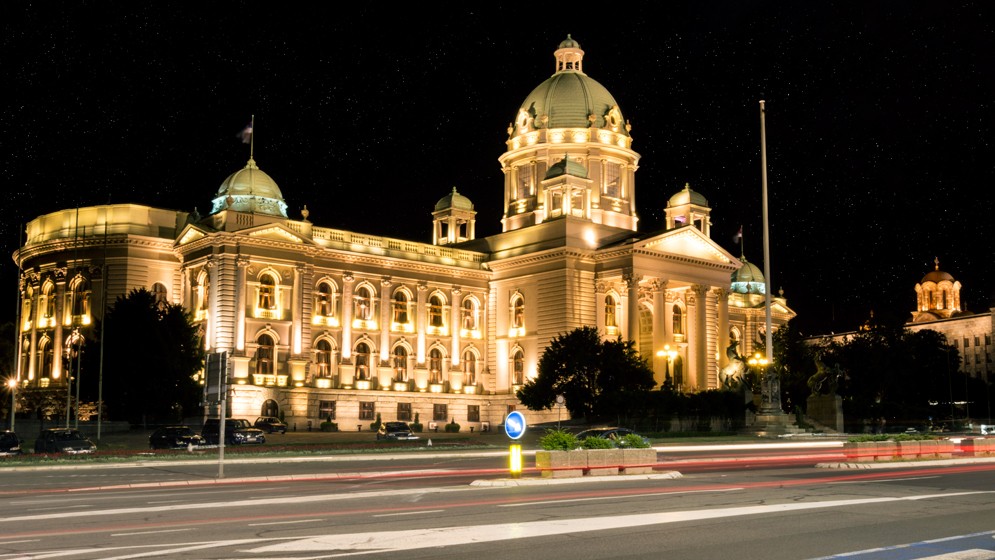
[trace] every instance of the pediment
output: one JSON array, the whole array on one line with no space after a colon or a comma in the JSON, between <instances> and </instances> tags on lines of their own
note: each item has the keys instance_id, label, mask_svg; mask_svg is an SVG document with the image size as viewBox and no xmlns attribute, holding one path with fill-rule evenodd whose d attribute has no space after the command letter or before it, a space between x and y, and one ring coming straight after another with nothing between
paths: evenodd
<instances>
[{"instance_id":1,"label":"pediment","mask_svg":"<svg viewBox=\"0 0 995 560\"><path fill-rule=\"evenodd\" d=\"M727 266L732 270L738 269L742 264L739 260L693 226L687 226L663 233L636 243L634 249L682 260L690 260Z\"/></svg>"},{"instance_id":2,"label":"pediment","mask_svg":"<svg viewBox=\"0 0 995 560\"><path fill-rule=\"evenodd\" d=\"M204 230L194 225L187 225L178 237L176 242L176 246L182 246L193 242L208 236L206 230Z\"/></svg>"},{"instance_id":3,"label":"pediment","mask_svg":"<svg viewBox=\"0 0 995 560\"><path fill-rule=\"evenodd\" d=\"M279 224L268 224L254 229L244 230L240 233L249 237L263 239L269 239L277 241L303 244L309 241L299 234Z\"/></svg>"}]
</instances>

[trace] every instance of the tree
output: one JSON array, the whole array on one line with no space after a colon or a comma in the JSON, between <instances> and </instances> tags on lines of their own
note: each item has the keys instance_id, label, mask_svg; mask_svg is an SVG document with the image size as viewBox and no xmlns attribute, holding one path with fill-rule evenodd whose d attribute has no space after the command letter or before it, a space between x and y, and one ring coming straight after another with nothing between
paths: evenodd
<instances>
[{"instance_id":1,"label":"tree","mask_svg":"<svg viewBox=\"0 0 995 560\"><path fill-rule=\"evenodd\" d=\"M126 296L119 296L99 328L105 329L103 345L105 349L103 373L104 398L111 418L127 420L136 423L179 421L197 408L202 391L194 376L202 367L205 355L197 327L182 306L160 302L152 292L143 288L133 290ZM91 384L95 376L90 375Z\"/></svg>"},{"instance_id":2,"label":"tree","mask_svg":"<svg viewBox=\"0 0 995 560\"><path fill-rule=\"evenodd\" d=\"M570 417L590 419L600 417L617 416L626 410L628 404L653 387L655 383L652 370L635 349L633 341L614 340L602 341L596 328L587 326L578 328L554 338L539 360L537 377L526 382L516 395L529 410L547 410L553 407L557 395L563 394Z\"/></svg>"}]
</instances>

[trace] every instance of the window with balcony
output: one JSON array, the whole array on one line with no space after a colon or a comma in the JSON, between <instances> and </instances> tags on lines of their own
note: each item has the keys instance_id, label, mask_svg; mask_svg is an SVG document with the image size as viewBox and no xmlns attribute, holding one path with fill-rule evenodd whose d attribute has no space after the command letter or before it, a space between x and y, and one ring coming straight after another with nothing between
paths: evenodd
<instances>
[{"instance_id":1,"label":"window with balcony","mask_svg":"<svg viewBox=\"0 0 995 560\"><path fill-rule=\"evenodd\" d=\"M684 326L684 313L682 308L678 304L674 304L672 309L673 313L672 322L673 333L675 336L675 340L682 340L685 331Z\"/></svg>"},{"instance_id":2,"label":"window with balcony","mask_svg":"<svg viewBox=\"0 0 995 560\"><path fill-rule=\"evenodd\" d=\"M354 317L359 320L365 322L372 322L375 316L374 307L374 299L375 295L371 287L366 285L363 285L358 287L354 296Z\"/></svg>"},{"instance_id":3,"label":"window with balcony","mask_svg":"<svg viewBox=\"0 0 995 560\"><path fill-rule=\"evenodd\" d=\"M445 306L445 302L440 294L434 294L429 298L428 307L428 312L429 326L438 329L445 327L445 315L444 310Z\"/></svg>"},{"instance_id":4,"label":"window with balcony","mask_svg":"<svg viewBox=\"0 0 995 560\"><path fill-rule=\"evenodd\" d=\"M328 318L335 317L335 294L332 285L327 282L321 282L317 287L314 296L314 315L320 317Z\"/></svg>"},{"instance_id":5,"label":"window with balcony","mask_svg":"<svg viewBox=\"0 0 995 560\"><path fill-rule=\"evenodd\" d=\"M152 287L152 292L155 302L158 307L162 307L168 304L168 292L166 287L163 283L155 282ZM82 315L82 312L77 313L75 297L76 289L74 285L73 296L73 315Z\"/></svg>"},{"instance_id":6,"label":"window with balcony","mask_svg":"<svg viewBox=\"0 0 995 560\"><path fill-rule=\"evenodd\" d=\"M275 344L271 336L266 334L261 334L257 339L256 362L256 374L261 375L272 375L275 373L274 368L274 360Z\"/></svg>"},{"instance_id":7,"label":"window with balcony","mask_svg":"<svg viewBox=\"0 0 995 560\"><path fill-rule=\"evenodd\" d=\"M475 298L468 297L463 300L461 307L461 319L462 329L465 331L475 331L479 330L479 305Z\"/></svg>"},{"instance_id":8,"label":"window with balcony","mask_svg":"<svg viewBox=\"0 0 995 560\"><path fill-rule=\"evenodd\" d=\"M317 368L316 376L322 378L327 378L332 376L332 347L329 341L322 339L315 344L315 360Z\"/></svg>"},{"instance_id":9,"label":"window with balcony","mask_svg":"<svg viewBox=\"0 0 995 560\"><path fill-rule=\"evenodd\" d=\"M524 354L521 349L517 349L514 353L512 359L512 381L513 385L524 385Z\"/></svg>"},{"instance_id":10,"label":"window with balcony","mask_svg":"<svg viewBox=\"0 0 995 560\"><path fill-rule=\"evenodd\" d=\"M470 349L466 349L463 354L462 361L465 377L464 383L467 385L474 385L478 382L476 378L477 372L477 354Z\"/></svg>"},{"instance_id":11,"label":"window with balcony","mask_svg":"<svg viewBox=\"0 0 995 560\"><path fill-rule=\"evenodd\" d=\"M408 381L408 353L406 348L402 346L398 346L394 349L393 358L394 380L397 381Z\"/></svg>"},{"instance_id":12,"label":"window with balcony","mask_svg":"<svg viewBox=\"0 0 995 560\"><path fill-rule=\"evenodd\" d=\"M264 274L260 279L257 307L262 310L271 311L277 309L276 298L276 282L272 275L268 274Z\"/></svg>"},{"instance_id":13,"label":"window with balcony","mask_svg":"<svg viewBox=\"0 0 995 560\"><path fill-rule=\"evenodd\" d=\"M605 298L605 326L609 328L617 328L617 318L616 320L617 304L614 295L608 294Z\"/></svg>"},{"instance_id":14,"label":"window with balcony","mask_svg":"<svg viewBox=\"0 0 995 560\"><path fill-rule=\"evenodd\" d=\"M429 354L429 369L430 383L442 383L443 353L437 348L433 348Z\"/></svg>"},{"instance_id":15,"label":"window with balcony","mask_svg":"<svg viewBox=\"0 0 995 560\"><path fill-rule=\"evenodd\" d=\"M369 345L361 341L356 347L355 352L355 375L357 380L369 380L371 376L370 366L371 362L371 351Z\"/></svg>"},{"instance_id":16,"label":"window with balcony","mask_svg":"<svg viewBox=\"0 0 995 560\"><path fill-rule=\"evenodd\" d=\"M511 323L512 329L525 329L524 320L525 306L524 297L520 294L515 294L511 302Z\"/></svg>"}]
</instances>

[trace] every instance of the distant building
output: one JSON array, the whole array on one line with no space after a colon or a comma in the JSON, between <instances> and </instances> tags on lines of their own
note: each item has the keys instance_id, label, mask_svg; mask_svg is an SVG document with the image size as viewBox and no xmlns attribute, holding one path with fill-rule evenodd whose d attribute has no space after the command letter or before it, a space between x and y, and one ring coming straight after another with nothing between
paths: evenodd
<instances>
[{"instance_id":1,"label":"distant building","mask_svg":"<svg viewBox=\"0 0 995 560\"><path fill-rule=\"evenodd\" d=\"M502 233L477 239L475 205L454 188L422 213L431 244L316 226L304 205L299 218L290 218L282 191L250 154L247 164L227 177L213 194L208 215L125 204L58 210L29 222L26 242L13 256L21 271L18 374L24 391L66 387L66 349L73 345L75 329L89 329L115 299L138 287L148 288L165 301L184 305L201 327L206 350L227 353L233 387L228 400L233 416L280 416L301 426L330 417L345 428L375 420L412 420L417 413L425 425L455 420L468 429L496 425L519 404L514 393L535 374L539 358L552 339L580 326L596 326L606 338L629 338L650 362L659 385L669 378L687 392L715 388L732 341L746 353L763 337L763 278L752 264L737 259L710 238L710 209L704 197L687 186L667 202L665 231L638 233L634 193L640 156L631 147L630 126L610 92L583 71L583 49L569 37L554 51L555 71L525 98L508 129L507 149L499 158L504 179ZM778 296L773 312L775 329L795 315ZM532 421L556 419L556 413L525 413ZM367 209L376 221L376 204Z\"/></svg>"},{"instance_id":2,"label":"distant building","mask_svg":"<svg viewBox=\"0 0 995 560\"><path fill-rule=\"evenodd\" d=\"M961 284L950 274L940 270L938 259L934 259L934 270L927 273L915 287L917 305L905 327L912 332L927 329L939 332L959 351L962 359L960 370L973 377L990 381L995 373L992 358L992 340L995 335L995 307L984 313L973 313L962 308L960 296ZM846 342L859 331L810 337L809 342L828 341Z\"/></svg>"}]
</instances>

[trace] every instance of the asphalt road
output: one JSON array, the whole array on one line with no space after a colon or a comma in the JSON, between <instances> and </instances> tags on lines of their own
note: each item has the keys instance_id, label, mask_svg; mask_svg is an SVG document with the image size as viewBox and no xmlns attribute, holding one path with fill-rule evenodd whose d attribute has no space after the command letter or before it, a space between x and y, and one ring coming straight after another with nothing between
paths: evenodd
<instances>
[{"instance_id":1,"label":"asphalt road","mask_svg":"<svg viewBox=\"0 0 995 560\"><path fill-rule=\"evenodd\" d=\"M661 451L655 475L549 481L527 472L515 480L505 472L507 456L500 452L452 452L296 461L252 462L226 464L226 477L219 479L213 465L130 466L0 471L0 559L23 558L113 559L118 558L331 558L361 554L387 558L448 558L503 559L521 557L569 558L804 559L839 557L866 559L958 558L995 559L995 489L991 483L995 462L910 463L899 468L830 469L833 447L767 446L761 449L725 447Z\"/></svg>"}]
</instances>

